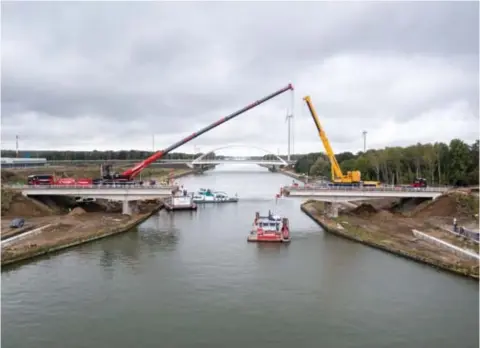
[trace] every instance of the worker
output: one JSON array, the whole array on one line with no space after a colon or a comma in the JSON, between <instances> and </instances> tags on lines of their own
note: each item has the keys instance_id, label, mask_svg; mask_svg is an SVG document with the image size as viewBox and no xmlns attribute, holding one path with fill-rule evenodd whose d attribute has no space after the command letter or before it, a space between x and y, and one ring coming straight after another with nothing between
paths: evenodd
<instances>
[{"instance_id":1,"label":"worker","mask_svg":"<svg viewBox=\"0 0 480 348\"><path fill-rule=\"evenodd\" d=\"M453 222L453 228L454 232L457 232L457 221L456 217L454 217Z\"/></svg>"}]
</instances>

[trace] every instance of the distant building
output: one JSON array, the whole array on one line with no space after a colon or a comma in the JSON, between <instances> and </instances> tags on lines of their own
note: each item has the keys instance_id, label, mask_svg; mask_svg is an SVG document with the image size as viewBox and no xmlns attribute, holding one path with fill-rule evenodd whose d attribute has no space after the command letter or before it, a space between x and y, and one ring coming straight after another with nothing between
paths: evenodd
<instances>
[{"instance_id":1,"label":"distant building","mask_svg":"<svg viewBox=\"0 0 480 348\"><path fill-rule=\"evenodd\" d=\"M47 159L45 158L10 158L2 157L4 158L0 158L0 165L2 169L9 168L18 168L35 167L39 167L46 166L47 164Z\"/></svg>"}]
</instances>

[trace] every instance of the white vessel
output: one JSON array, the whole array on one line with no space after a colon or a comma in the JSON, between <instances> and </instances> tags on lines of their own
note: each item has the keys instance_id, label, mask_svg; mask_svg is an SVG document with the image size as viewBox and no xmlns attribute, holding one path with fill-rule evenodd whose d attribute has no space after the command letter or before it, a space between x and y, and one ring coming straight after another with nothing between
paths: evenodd
<instances>
[{"instance_id":1,"label":"white vessel","mask_svg":"<svg viewBox=\"0 0 480 348\"><path fill-rule=\"evenodd\" d=\"M238 197L229 197L225 192L215 191L208 189L201 188L194 194L193 198L193 202L198 203L229 203L238 202Z\"/></svg>"},{"instance_id":2,"label":"white vessel","mask_svg":"<svg viewBox=\"0 0 480 348\"><path fill-rule=\"evenodd\" d=\"M162 200L166 209L170 211L177 210L196 210L197 206L193 199L192 195L187 194L187 190L184 190L179 192L175 192L173 195Z\"/></svg>"}]
</instances>

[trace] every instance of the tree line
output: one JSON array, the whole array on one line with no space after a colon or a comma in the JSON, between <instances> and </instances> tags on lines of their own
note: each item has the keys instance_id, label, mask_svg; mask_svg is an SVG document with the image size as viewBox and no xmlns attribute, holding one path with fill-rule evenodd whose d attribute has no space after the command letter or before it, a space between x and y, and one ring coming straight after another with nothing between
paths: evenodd
<instances>
[{"instance_id":1,"label":"tree line","mask_svg":"<svg viewBox=\"0 0 480 348\"><path fill-rule=\"evenodd\" d=\"M75 161L112 160L136 160L140 161L147 158L154 153L150 151L131 150L111 151L100 151L96 150L90 151L64 151L42 150L38 151L34 150L25 150L23 151L19 151L19 158L31 157L32 158L45 158L49 161ZM162 159L192 160L204 154L202 153L190 153L175 152L165 155ZM1 150L1 157L5 157L16 158L16 150ZM214 158L218 159L222 159L226 156L216 154L213 152L208 152L206 158L210 159ZM277 161L276 156L267 155L265 156L250 156L254 159L261 159L267 157ZM303 153L299 155L291 155L291 159L294 160L302 157ZM281 156L286 158L286 154Z\"/></svg>"},{"instance_id":2,"label":"tree line","mask_svg":"<svg viewBox=\"0 0 480 348\"><path fill-rule=\"evenodd\" d=\"M100 151L96 150L90 151L46 151L26 150L24 151L19 151L19 157L22 158L28 157L35 158L45 158L49 161L58 161L62 160L69 161L77 160L78 161L101 160L136 160L140 161L145 159L154 154L150 151L131 150L111 151ZM172 152L161 158L166 159L183 159L187 160L196 158L203 153L189 154L190 153ZM1 150L1 157L10 157L15 158L16 154L15 150Z\"/></svg>"},{"instance_id":3,"label":"tree line","mask_svg":"<svg viewBox=\"0 0 480 348\"><path fill-rule=\"evenodd\" d=\"M429 184L462 186L467 185L479 185L479 140L470 145L459 139L452 139L449 144L440 142L423 144L419 143L406 147L389 147L382 149L373 149L355 154L347 151L336 155L337 160L344 174L348 171L359 170L362 174L362 180L374 180L390 184L406 184L411 183L417 178L425 178ZM295 172L317 177L324 177L331 179L331 167L328 157L323 153L310 153L299 159L294 166Z\"/></svg>"},{"instance_id":4,"label":"tree line","mask_svg":"<svg viewBox=\"0 0 480 348\"><path fill-rule=\"evenodd\" d=\"M418 144L406 147L389 147L382 149L373 149L355 154L348 152L336 154L336 158L343 172L358 170L362 173L362 180L375 180L386 183L393 184L411 183L416 178L426 178L430 185L436 184L443 185L475 185L479 183L479 140L470 145L459 139L452 139L449 144L439 142L432 144ZM130 160L141 161L152 155L151 151L128 150L116 151L27 151L19 151L19 157L32 157L45 158L50 161L61 160L71 161L108 160ZM317 177L325 177L330 179L331 175L329 158L323 152L304 154L292 154L291 159L297 161L294 167L295 172ZM204 153L188 153L174 152L164 156L163 159L193 160ZM1 157L16 157L16 150L1 150ZM276 160L276 156L270 155L254 156L259 158ZM224 157L210 152L206 157L220 159Z\"/></svg>"}]
</instances>

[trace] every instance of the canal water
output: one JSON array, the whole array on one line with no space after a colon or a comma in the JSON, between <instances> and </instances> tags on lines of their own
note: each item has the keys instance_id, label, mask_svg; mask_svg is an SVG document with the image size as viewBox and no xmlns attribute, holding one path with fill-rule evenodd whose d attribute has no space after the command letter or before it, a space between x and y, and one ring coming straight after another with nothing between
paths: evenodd
<instances>
[{"instance_id":1,"label":"canal water","mask_svg":"<svg viewBox=\"0 0 480 348\"><path fill-rule=\"evenodd\" d=\"M293 199L274 200L280 186L292 182L291 178L256 167L233 166L216 169L203 175L178 179L187 189L210 188L238 195L241 200L238 204L201 206L197 212L160 212L134 231L75 248L54 256L2 271L2 348L13 348L172 347L244 348L249 347L313 347L393 347L478 348L478 327L479 289L477 283L326 234L299 210L300 201ZM289 218L292 230L292 243L288 245L247 244L246 238L256 210L264 214L270 209Z\"/></svg>"}]
</instances>

